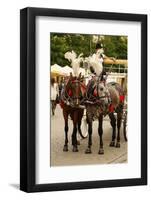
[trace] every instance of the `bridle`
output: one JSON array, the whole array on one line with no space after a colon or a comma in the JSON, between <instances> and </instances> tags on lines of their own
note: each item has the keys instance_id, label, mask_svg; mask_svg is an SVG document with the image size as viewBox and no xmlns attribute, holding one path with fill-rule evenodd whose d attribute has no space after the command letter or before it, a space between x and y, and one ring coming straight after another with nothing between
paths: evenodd
<instances>
[{"instance_id":1,"label":"bridle","mask_svg":"<svg viewBox=\"0 0 151 200\"><path fill-rule=\"evenodd\" d=\"M87 104L93 104L101 105L103 100L107 98L109 99L110 98L109 94L106 93L108 92L105 92L106 94L102 96L99 96L99 84L102 83L106 89L104 81L102 81L100 77L93 77L98 79L94 83L96 91L96 95L94 95L94 88L92 92L88 94L88 92L87 90L84 96L80 96L80 95L77 97L69 94L69 90L73 87L73 84L76 84L76 87L82 88L80 87L85 87L84 89L86 89L86 86L83 83L82 85L82 80L77 78L75 79L69 79L65 85L64 89L62 93L62 99L65 104L70 106L72 107L78 107L83 106ZM78 100L77 106L74 103L74 102L77 98L77 102ZM79 92L81 92L80 90Z\"/></svg>"},{"instance_id":2,"label":"bridle","mask_svg":"<svg viewBox=\"0 0 151 200\"><path fill-rule=\"evenodd\" d=\"M87 92L86 95L86 99L87 97L86 103L91 104L102 104L102 100L106 98L110 98L110 96L106 94L102 96L99 96L99 84L102 83L104 84L104 88L105 86L105 85L104 81L101 81L99 76L98 78L97 76L96 84L95 88L94 88L92 93L88 94ZM94 95L94 91L96 87L96 93L97 91L96 95Z\"/></svg>"},{"instance_id":3,"label":"bridle","mask_svg":"<svg viewBox=\"0 0 151 200\"><path fill-rule=\"evenodd\" d=\"M80 80L76 78L77 79L71 80L69 79L67 83L66 85L65 83L65 87L64 90L62 94L62 98L65 104L66 103L68 105L72 106L70 107L75 107L74 100L77 100L77 107L80 105L84 104L85 98L84 96L80 96L80 94L78 97L71 95L69 95L69 90L72 89L74 83L75 85L76 83L76 87L82 88L80 87L85 87L84 84L82 84L81 80ZM81 90L78 91L81 92Z\"/></svg>"}]
</instances>

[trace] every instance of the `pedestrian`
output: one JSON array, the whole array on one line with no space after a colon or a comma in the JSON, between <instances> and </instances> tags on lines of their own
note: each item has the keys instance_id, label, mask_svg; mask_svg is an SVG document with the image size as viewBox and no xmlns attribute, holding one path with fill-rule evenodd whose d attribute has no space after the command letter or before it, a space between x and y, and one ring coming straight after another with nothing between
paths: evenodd
<instances>
[{"instance_id":1,"label":"pedestrian","mask_svg":"<svg viewBox=\"0 0 151 200\"><path fill-rule=\"evenodd\" d=\"M59 84L59 100L61 100L61 97L62 91L64 87L64 80L62 76L60 83Z\"/></svg>"},{"instance_id":2,"label":"pedestrian","mask_svg":"<svg viewBox=\"0 0 151 200\"><path fill-rule=\"evenodd\" d=\"M52 115L55 115L55 111L57 103L57 99L59 96L59 92L58 85L55 81L55 78L51 78L51 92L50 90L51 98L51 103Z\"/></svg>"}]
</instances>

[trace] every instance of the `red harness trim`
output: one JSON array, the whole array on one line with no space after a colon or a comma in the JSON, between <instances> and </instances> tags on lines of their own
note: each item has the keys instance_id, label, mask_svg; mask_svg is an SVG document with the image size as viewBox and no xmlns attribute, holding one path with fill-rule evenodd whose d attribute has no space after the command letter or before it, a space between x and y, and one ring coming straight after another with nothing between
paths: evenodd
<instances>
[{"instance_id":1,"label":"red harness trim","mask_svg":"<svg viewBox=\"0 0 151 200\"><path fill-rule=\"evenodd\" d=\"M114 107L111 103L109 106L109 112L114 112Z\"/></svg>"},{"instance_id":2,"label":"red harness trim","mask_svg":"<svg viewBox=\"0 0 151 200\"><path fill-rule=\"evenodd\" d=\"M72 83L76 83L78 81L76 80L72 80Z\"/></svg>"},{"instance_id":3,"label":"red harness trim","mask_svg":"<svg viewBox=\"0 0 151 200\"><path fill-rule=\"evenodd\" d=\"M114 112L114 108L115 109L113 105L111 103L109 106L109 112ZM125 96L124 95L120 95L119 99L121 103L123 103L125 98Z\"/></svg>"},{"instance_id":4,"label":"red harness trim","mask_svg":"<svg viewBox=\"0 0 151 200\"><path fill-rule=\"evenodd\" d=\"M95 87L93 94L96 98L97 95L97 91Z\"/></svg>"},{"instance_id":5,"label":"red harness trim","mask_svg":"<svg viewBox=\"0 0 151 200\"><path fill-rule=\"evenodd\" d=\"M124 102L125 96L124 95L120 95L120 102Z\"/></svg>"}]
</instances>

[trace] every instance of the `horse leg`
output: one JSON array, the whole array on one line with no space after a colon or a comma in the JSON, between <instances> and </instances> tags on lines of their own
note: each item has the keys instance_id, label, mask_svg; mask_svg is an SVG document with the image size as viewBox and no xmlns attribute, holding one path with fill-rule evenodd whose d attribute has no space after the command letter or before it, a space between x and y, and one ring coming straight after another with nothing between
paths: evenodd
<instances>
[{"instance_id":1,"label":"horse leg","mask_svg":"<svg viewBox=\"0 0 151 200\"><path fill-rule=\"evenodd\" d=\"M88 135L89 133L88 140L88 146L85 152L87 154L92 153L91 148L92 142L92 120L90 121L89 119L88 122Z\"/></svg>"},{"instance_id":2,"label":"horse leg","mask_svg":"<svg viewBox=\"0 0 151 200\"><path fill-rule=\"evenodd\" d=\"M65 111L63 114L64 115L65 123L64 132L65 130L65 142L64 146L63 151L67 152L68 150L68 115Z\"/></svg>"},{"instance_id":3,"label":"horse leg","mask_svg":"<svg viewBox=\"0 0 151 200\"><path fill-rule=\"evenodd\" d=\"M84 111L85 110L82 110L79 115L78 124L78 131L82 139L86 138L82 135L81 127L81 123Z\"/></svg>"},{"instance_id":4,"label":"horse leg","mask_svg":"<svg viewBox=\"0 0 151 200\"><path fill-rule=\"evenodd\" d=\"M54 112L54 100L51 100L51 103L52 115L56 114Z\"/></svg>"},{"instance_id":5,"label":"horse leg","mask_svg":"<svg viewBox=\"0 0 151 200\"><path fill-rule=\"evenodd\" d=\"M81 128L81 120L79 120L78 123L78 131L81 137L83 138ZM78 140L77 139L77 144L80 145L80 141Z\"/></svg>"},{"instance_id":6,"label":"horse leg","mask_svg":"<svg viewBox=\"0 0 151 200\"><path fill-rule=\"evenodd\" d=\"M119 148L120 146L120 130L122 119L122 112L118 112L117 115L117 132L118 130L117 136L117 140L116 147Z\"/></svg>"},{"instance_id":7,"label":"horse leg","mask_svg":"<svg viewBox=\"0 0 151 200\"><path fill-rule=\"evenodd\" d=\"M55 115L55 111L57 104L56 105L56 100L53 100L53 115Z\"/></svg>"},{"instance_id":8,"label":"horse leg","mask_svg":"<svg viewBox=\"0 0 151 200\"><path fill-rule=\"evenodd\" d=\"M113 130L112 133L112 141L110 143L110 147L114 147L115 145L116 131L116 119L113 112L112 112L110 114L109 112L110 122L111 125Z\"/></svg>"},{"instance_id":9,"label":"horse leg","mask_svg":"<svg viewBox=\"0 0 151 200\"><path fill-rule=\"evenodd\" d=\"M75 122L73 122L73 129L72 138L73 152L78 152L77 143L77 123Z\"/></svg>"},{"instance_id":10,"label":"horse leg","mask_svg":"<svg viewBox=\"0 0 151 200\"><path fill-rule=\"evenodd\" d=\"M124 138L127 143L127 132L126 128L127 122L127 112L124 117L123 126L123 128Z\"/></svg>"},{"instance_id":11,"label":"horse leg","mask_svg":"<svg viewBox=\"0 0 151 200\"><path fill-rule=\"evenodd\" d=\"M99 124L98 128L98 132L100 139L100 147L98 153L99 154L104 154L103 143L102 137L103 133L103 127L102 129L103 121L103 116L101 113L98 119Z\"/></svg>"}]
</instances>

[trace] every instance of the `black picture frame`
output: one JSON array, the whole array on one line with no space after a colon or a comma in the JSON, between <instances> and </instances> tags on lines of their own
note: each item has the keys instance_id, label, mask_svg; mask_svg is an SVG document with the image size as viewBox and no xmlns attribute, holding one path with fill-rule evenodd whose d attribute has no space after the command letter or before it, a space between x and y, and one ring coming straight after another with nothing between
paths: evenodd
<instances>
[{"instance_id":1,"label":"black picture frame","mask_svg":"<svg viewBox=\"0 0 151 200\"><path fill-rule=\"evenodd\" d=\"M39 192L48 191L69 190L82 189L99 188L114 187L143 185L147 185L147 15L139 14L112 13L106 12L100 12L77 10L50 9L46 8L35 8L29 7L21 10L20 13L20 190L27 192ZM36 178L36 169L35 156L36 152L35 147L36 128L35 130L36 123L35 119L36 103L35 86L36 88L36 78L35 71L36 73L35 56L35 31L36 29L35 20L37 16L47 16L75 18L92 19L115 20L119 21L140 22L141 24L141 92L141 156L141 178L124 179L116 180L108 180L77 182L64 183L42 184L36 184L35 180Z\"/></svg>"}]
</instances>

